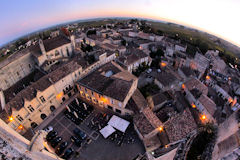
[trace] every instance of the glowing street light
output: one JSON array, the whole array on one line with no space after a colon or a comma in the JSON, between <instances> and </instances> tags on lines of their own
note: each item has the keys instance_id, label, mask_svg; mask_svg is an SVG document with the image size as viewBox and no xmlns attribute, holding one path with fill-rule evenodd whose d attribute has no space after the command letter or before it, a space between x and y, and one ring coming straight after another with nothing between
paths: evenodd
<instances>
[{"instance_id":1,"label":"glowing street light","mask_svg":"<svg viewBox=\"0 0 240 160\"><path fill-rule=\"evenodd\" d=\"M196 108L196 106L193 102L191 105L192 105L192 108Z\"/></svg>"},{"instance_id":2,"label":"glowing street light","mask_svg":"<svg viewBox=\"0 0 240 160\"><path fill-rule=\"evenodd\" d=\"M22 130L24 128L22 127L24 126L20 125L19 124L18 129Z\"/></svg>"},{"instance_id":3,"label":"glowing street light","mask_svg":"<svg viewBox=\"0 0 240 160\"><path fill-rule=\"evenodd\" d=\"M210 80L210 76L208 74L206 77L206 80Z\"/></svg>"},{"instance_id":4,"label":"glowing street light","mask_svg":"<svg viewBox=\"0 0 240 160\"><path fill-rule=\"evenodd\" d=\"M185 89L185 84L182 84L182 89Z\"/></svg>"},{"instance_id":5,"label":"glowing street light","mask_svg":"<svg viewBox=\"0 0 240 160\"><path fill-rule=\"evenodd\" d=\"M167 65L165 62L161 62L161 66L164 67Z\"/></svg>"},{"instance_id":6,"label":"glowing street light","mask_svg":"<svg viewBox=\"0 0 240 160\"><path fill-rule=\"evenodd\" d=\"M161 132L163 131L163 126L161 126L157 129Z\"/></svg>"},{"instance_id":7,"label":"glowing street light","mask_svg":"<svg viewBox=\"0 0 240 160\"><path fill-rule=\"evenodd\" d=\"M206 115L201 115L200 119L203 120L203 121L207 119Z\"/></svg>"},{"instance_id":8,"label":"glowing street light","mask_svg":"<svg viewBox=\"0 0 240 160\"><path fill-rule=\"evenodd\" d=\"M65 93L61 92L60 93L56 95L56 97L58 100L62 98L64 94Z\"/></svg>"},{"instance_id":9,"label":"glowing street light","mask_svg":"<svg viewBox=\"0 0 240 160\"><path fill-rule=\"evenodd\" d=\"M7 119L11 122L14 120L13 116L11 116Z\"/></svg>"}]
</instances>

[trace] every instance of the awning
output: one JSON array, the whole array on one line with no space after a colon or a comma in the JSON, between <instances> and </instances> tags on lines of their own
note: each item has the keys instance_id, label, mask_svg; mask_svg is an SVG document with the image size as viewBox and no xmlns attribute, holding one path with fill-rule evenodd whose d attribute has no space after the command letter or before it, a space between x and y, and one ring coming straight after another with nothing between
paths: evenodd
<instances>
[{"instance_id":1,"label":"awning","mask_svg":"<svg viewBox=\"0 0 240 160\"><path fill-rule=\"evenodd\" d=\"M106 126L100 130L100 133L104 136L102 137L106 138L116 131L112 126L108 125Z\"/></svg>"},{"instance_id":2,"label":"awning","mask_svg":"<svg viewBox=\"0 0 240 160\"><path fill-rule=\"evenodd\" d=\"M109 125L113 127L122 132L125 132L127 128L130 123L130 122L127 121L115 115L113 115L109 121L108 124Z\"/></svg>"}]
</instances>

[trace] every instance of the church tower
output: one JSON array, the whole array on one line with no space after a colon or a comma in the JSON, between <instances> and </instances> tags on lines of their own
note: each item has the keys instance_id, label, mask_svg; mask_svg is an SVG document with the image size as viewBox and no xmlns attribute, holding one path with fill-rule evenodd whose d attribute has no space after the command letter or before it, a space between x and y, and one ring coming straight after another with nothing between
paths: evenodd
<instances>
[{"instance_id":1,"label":"church tower","mask_svg":"<svg viewBox=\"0 0 240 160\"><path fill-rule=\"evenodd\" d=\"M75 49L75 36L73 35L71 35L70 38L73 49Z\"/></svg>"},{"instance_id":2,"label":"church tower","mask_svg":"<svg viewBox=\"0 0 240 160\"><path fill-rule=\"evenodd\" d=\"M43 55L46 55L46 52L42 39L39 39L39 44L41 51Z\"/></svg>"}]
</instances>

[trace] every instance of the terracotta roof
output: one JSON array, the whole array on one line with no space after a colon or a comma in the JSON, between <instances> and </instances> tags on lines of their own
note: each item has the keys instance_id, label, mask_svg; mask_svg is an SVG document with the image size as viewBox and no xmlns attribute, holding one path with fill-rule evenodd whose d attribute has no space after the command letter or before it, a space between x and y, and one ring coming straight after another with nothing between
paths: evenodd
<instances>
[{"instance_id":1,"label":"terracotta roof","mask_svg":"<svg viewBox=\"0 0 240 160\"><path fill-rule=\"evenodd\" d=\"M232 151L236 148L239 147L240 134L240 130L239 130L233 134L219 143L218 144L219 153L224 153L224 154L228 153Z\"/></svg>"},{"instance_id":2,"label":"terracotta roof","mask_svg":"<svg viewBox=\"0 0 240 160\"><path fill-rule=\"evenodd\" d=\"M159 119L153 112L149 107L148 107L144 109L143 112L143 113L154 128L158 128L158 127L162 126L162 123Z\"/></svg>"},{"instance_id":3,"label":"terracotta roof","mask_svg":"<svg viewBox=\"0 0 240 160\"><path fill-rule=\"evenodd\" d=\"M201 95L199 99L198 99L202 105L206 108L209 113L213 116L216 110L217 110L216 105L210 98L205 95Z\"/></svg>"},{"instance_id":4,"label":"terracotta roof","mask_svg":"<svg viewBox=\"0 0 240 160\"><path fill-rule=\"evenodd\" d=\"M52 72L44 76L37 81L28 86L24 89L17 93L15 97L10 100L6 105L7 107L11 108L15 108L16 110L20 110L24 105L24 100L26 100L30 101L36 97L37 91L43 91L53 84L66 76L72 72L80 68L82 66L78 65L75 61L71 61L67 63L58 68Z\"/></svg>"},{"instance_id":5,"label":"terracotta roof","mask_svg":"<svg viewBox=\"0 0 240 160\"><path fill-rule=\"evenodd\" d=\"M185 85L188 90L191 90L195 88L199 90L200 92L206 95L207 95L208 91L208 90L207 86L202 83L201 84L201 80L200 82L199 80L195 78L192 78L186 82Z\"/></svg>"},{"instance_id":6,"label":"terracotta roof","mask_svg":"<svg viewBox=\"0 0 240 160\"><path fill-rule=\"evenodd\" d=\"M145 116L143 113L137 113L139 114L135 114L133 117L133 119L134 123L139 131L143 136L148 134L152 132L155 129L149 121Z\"/></svg>"},{"instance_id":7,"label":"terracotta roof","mask_svg":"<svg viewBox=\"0 0 240 160\"><path fill-rule=\"evenodd\" d=\"M131 50L127 51L131 54L128 54L121 56L118 58L119 62L120 62L125 65L127 66L128 65L135 63L137 61L138 61L143 58L148 57L148 55L141 50L137 49L133 49L135 50Z\"/></svg>"},{"instance_id":8,"label":"terracotta roof","mask_svg":"<svg viewBox=\"0 0 240 160\"><path fill-rule=\"evenodd\" d=\"M11 99L15 97L16 94L20 92L20 91L25 89L27 86L31 85L31 83L35 82L45 75L45 74L40 71L36 69L37 70L35 70L27 76L22 79L6 90L3 91L4 93L6 103L8 103Z\"/></svg>"},{"instance_id":9,"label":"terracotta roof","mask_svg":"<svg viewBox=\"0 0 240 160\"><path fill-rule=\"evenodd\" d=\"M174 117L172 118L164 124L164 127L169 138L170 142L171 143L182 139L186 137L187 135L188 134L194 130L197 129L197 126L191 114L191 113L188 108L181 114L178 114Z\"/></svg>"},{"instance_id":10,"label":"terracotta roof","mask_svg":"<svg viewBox=\"0 0 240 160\"><path fill-rule=\"evenodd\" d=\"M195 76L196 76L200 73L197 71L193 70L189 67L182 66L180 69L184 74L186 77Z\"/></svg>"},{"instance_id":11,"label":"terracotta roof","mask_svg":"<svg viewBox=\"0 0 240 160\"><path fill-rule=\"evenodd\" d=\"M66 44L71 43L71 41L67 38L63 36L59 36L49 39L44 40L43 42L46 52L47 52L54 49Z\"/></svg>"},{"instance_id":12,"label":"terracotta roof","mask_svg":"<svg viewBox=\"0 0 240 160\"><path fill-rule=\"evenodd\" d=\"M54 83L63 78L74 71L79 70L77 69L81 68L81 64L80 66L76 61L73 60L69 62L60 67L49 74L48 75L48 76Z\"/></svg>"},{"instance_id":13,"label":"terracotta roof","mask_svg":"<svg viewBox=\"0 0 240 160\"><path fill-rule=\"evenodd\" d=\"M156 94L152 96L153 104L155 106L164 102L168 100L166 96L164 94L160 93Z\"/></svg>"},{"instance_id":14,"label":"terracotta roof","mask_svg":"<svg viewBox=\"0 0 240 160\"><path fill-rule=\"evenodd\" d=\"M122 102L126 97L132 85L133 81L133 80L128 81L123 79L120 79L120 77L114 77L114 75L122 71L117 67L117 66L113 64L115 62L109 62L93 72L88 75L79 81L80 84L83 85L88 88L92 89L105 95L113 98ZM108 72L112 72L113 75L109 76L109 77L104 74Z\"/></svg>"},{"instance_id":15,"label":"terracotta roof","mask_svg":"<svg viewBox=\"0 0 240 160\"><path fill-rule=\"evenodd\" d=\"M132 98L138 109L139 110L141 110L149 106L148 105L148 104L146 100L142 94L138 89L136 89L132 96Z\"/></svg>"},{"instance_id":16,"label":"terracotta roof","mask_svg":"<svg viewBox=\"0 0 240 160\"><path fill-rule=\"evenodd\" d=\"M178 80L174 75L168 72L163 71L161 72L156 75L156 79L164 86L168 86L174 83Z\"/></svg>"}]
</instances>

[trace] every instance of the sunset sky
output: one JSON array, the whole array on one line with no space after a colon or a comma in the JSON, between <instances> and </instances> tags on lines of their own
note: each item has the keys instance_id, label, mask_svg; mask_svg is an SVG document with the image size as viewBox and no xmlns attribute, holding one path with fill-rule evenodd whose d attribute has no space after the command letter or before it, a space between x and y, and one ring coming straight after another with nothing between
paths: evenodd
<instances>
[{"instance_id":1,"label":"sunset sky","mask_svg":"<svg viewBox=\"0 0 240 160\"><path fill-rule=\"evenodd\" d=\"M185 25L206 31L225 39L239 46L240 46L240 0L1 0L0 8L0 18L1 22L0 29L0 46L10 41L28 33L57 24L80 19L96 18L101 17L131 17L148 18L167 21Z\"/></svg>"}]
</instances>

